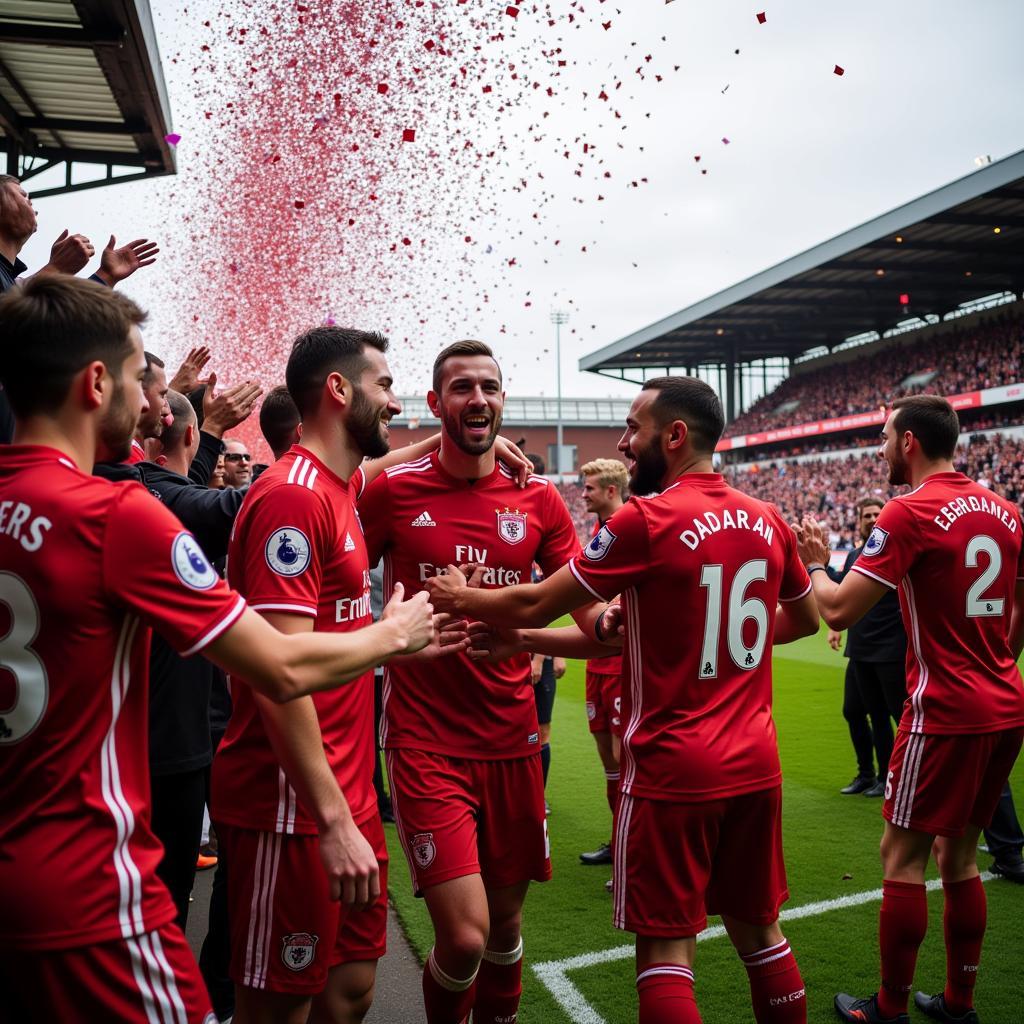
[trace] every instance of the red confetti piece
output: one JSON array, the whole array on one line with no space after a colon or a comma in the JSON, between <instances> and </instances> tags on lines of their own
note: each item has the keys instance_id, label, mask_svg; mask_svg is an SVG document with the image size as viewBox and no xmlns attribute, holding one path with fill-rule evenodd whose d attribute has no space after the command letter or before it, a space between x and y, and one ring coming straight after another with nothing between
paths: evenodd
<instances>
[{"instance_id":1,"label":"red confetti piece","mask_svg":"<svg viewBox=\"0 0 1024 1024\"><path fill-rule=\"evenodd\" d=\"M708 173L706 168L701 170L702 175L706 175Z\"/></svg>"},{"instance_id":2,"label":"red confetti piece","mask_svg":"<svg viewBox=\"0 0 1024 1024\"><path fill-rule=\"evenodd\" d=\"M174 133L170 133L164 136L164 138L167 143L172 146L176 146L181 140L180 134Z\"/></svg>"},{"instance_id":3,"label":"red confetti piece","mask_svg":"<svg viewBox=\"0 0 1024 1024\"><path fill-rule=\"evenodd\" d=\"M386 83L379 83L377 87L377 92L382 95L387 93L389 88Z\"/></svg>"},{"instance_id":4,"label":"red confetti piece","mask_svg":"<svg viewBox=\"0 0 1024 1024\"><path fill-rule=\"evenodd\" d=\"M411 241L412 240L407 237L403 237L402 240L402 244L406 246L407 246L411 245Z\"/></svg>"},{"instance_id":5,"label":"red confetti piece","mask_svg":"<svg viewBox=\"0 0 1024 1024\"><path fill-rule=\"evenodd\" d=\"M424 44L424 48L429 51L434 49L435 45L434 40L427 40Z\"/></svg>"},{"instance_id":6,"label":"red confetti piece","mask_svg":"<svg viewBox=\"0 0 1024 1024\"><path fill-rule=\"evenodd\" d=\"M482 88L482 92L486 94L492 92L492 88L490 85L486 85Z\"/></svg>"},{"instance_id":7,"label":"red confetti piece","mask_svg":"<svg viewBox=\"0 0 1024 1024\"><path fill-rule=\"evenodd\" d=\"M517 18L519 14L519 8L511 5L506 7L506 15L513 18Z\"/></svg>"},{"instance_id":8,"label":"red confetti piece","mask_svg":"<svg viewBox=\"0 0 1024 1024\"><path fill-rule=\"evenodd\" d=\"M607 21L609 22L602 23L602 28L606 31L610 30L612 23L611 21Z\"/></svg>"},{"instance_id":9,"label":"red confetti piece","mask_svg":"<svg viewBox=\"0 0 1024 1024\"><path fill-rule=\"evenodd\" d=\"M726 137L723 137L721 141L722 141L722 143L727 145L730 144L730 140Z\"/></svg>"},{"instance_id":10,"label":"red confetti piece","mask_svg":"<svg viewBox=\"0 0 1024 1024\"><path fill-rule=\"evenodd\" d=\"M766 21L766 12L759 12L756 16L759 24L764 24Z\"/></svg>"},{"instance_id":11,"label":"red confetti piece","mask_svg":"<svg viewBox=\"0 0 1024 1024\"><path fill-rule=\"evenodd\" d=\"M415 129L410 129L408 128L403 131L402 141L410 143L415 141Z\"/></svg>"},{"instance_id":12,"label":"red confetti piece","mask_svg":"<svg viewBox=\"0 0 1024 1024\"><path fill-rule=\"evenodd\" d=\"M843 76L846 70L837 64L834 68L834 74L838 76Z\"/></svg>"},{"instance_id":13,"label":"red confetti piece","mask_svg":"<svg viewBox=\"0 0 1024 1024\"><path fill-rule=\"evenodd\" d=\"M699 155L695 155L694 158L695 162L699 162L701 160L701 156Z\"/></svg>"},{"instance_id":14,"label":"red confetti piece","mask_svg":"<svg viewBox=\"0 0 1024 1024\"><path fill-rule=\"evenodd\" d=\"M305 204L304 201L297 200L293 202L296 209L303 209Z\"/></svg>"}]
</instances>

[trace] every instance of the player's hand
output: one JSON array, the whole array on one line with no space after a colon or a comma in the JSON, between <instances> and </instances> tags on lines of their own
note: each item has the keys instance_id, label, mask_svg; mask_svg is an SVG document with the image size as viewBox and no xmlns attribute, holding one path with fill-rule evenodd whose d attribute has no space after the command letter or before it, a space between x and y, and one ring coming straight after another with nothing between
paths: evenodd
<instances>
[{"instance_id":1,"label":"player's hand","mask_svg":"<svg viewBox=\"0 0 1024 1024\"><path fill-rule=\"evenodd\" d=\"M157 244L147 239L137 239L118 248L115 236L111 235L109 240L101 255L101 263L97 275L111 287L135 273L139 268L148 266L155 262L159 249Z\"/></svg>"},{"instance_id":2,"label":"player's hand","mask_svg":"<svg viewBox=\"0 0 1024 1024\"><path fill-rule=\"evenodd\" d=\"M838 652L842 645L842 638L843 634L841 632L830 629L828 631L828 643L832 650Z\"/></svg>"},{"instance_id":3,"label":"player's hand","mask_svg":"<svg viewBox=\"0 0 1024 1024\"><path fill-rule=\"evenodd\" d=\"M374 904L380 895L379 865L373 849L349 816L344 822L321 829L319 840L320 857L328 878L331 898L335 900L339 899L356 909L366 909Z\"/></svg>"},{"instance_id":4,"label":"player's hand","mask_svg":"<svg viewBox=\"0 0 1024 1024\"><path fill-rule=\"evenodd\" d=\"M60 273L73 275L82 270L93 256L95 251L94 246L84 234L71 234L65 228L52 245L48 264L40 272Z\"/></svg>"},{"instance_id":5,"label":"player's hand","mask_svg":"<svg viewBox=\"0 0 1024 1024\"><path fill-rule=\"evenodd\" d=\"M604 642L612 641L614 637L624 637L625 629L620 599L616 597L613 602L609 604L603 612L599 621L601 634Z\"/></svg>"},{"instance_id":6,"label":"player's hand","mask_svg":"<svg viewBox=\"0 0 1024 1024\"><path fill-rule=\"evenodd\" d=\"M431 660L448 656L470 649L467 620L446 614L435 614L433 618L434 622L434 634L430 642L415 655L415 660Z\"/></svg>"},{"instance_id":7,"label":"player's hand","mask_svg":"<svg viewBox=\"0 0 1024 1024\"><path fill-rule=\"evenodd\" d=\"M823 526L810 516L804 516L800 523L792 523L791 526L797 538L798 554L805 565L817 564L828 565L831 555L831 548L828 540L828 536Z\"/></svg>"},{"instance_id":8,"label":"player's hand","mask_svg":"<svg viewBox=\"0 0 1024 1024\"><path fill-rule=\"evenodd\" d=\"M468 630L470 644L469 653L470 658L475 661L500 661L516 656L522 652L521 632L515 629L505 629L482 622L474 622L469 625Z\"/></svg>"},{"instance_id":9,"label":"player's hand","mask_svg":"<svg viewBox=\"0 0 1024 1024\"><path fill-rule=\"evenodd\" d=\"M532 685L537 685L540 681L542 677L545 656L541 654L533 654L531 660L531 681Z\"/></svg>"},{"instance_id":10,"label":"player's hand","mask_svg":"<svg viewBox=\"0 0 1024 1024\"><path fill-rule=\"evenodd\" d=\"M200 379L200 373L211 357L210 348L204 345L191 348L173 377L169 385L170 389L186 396L193 391L201 384L208 384L210 381Z\"/></svg>"},{"instance_id":11,"label":"player's hand","mask_svg":"<svg viewBox=\"0 0 1024 1024\"><path fill-rule=\"evenodd\" d=\"M467 578L457 566L449 565L444 575L435 576L428 579L425 584L436 611L456 614L460 612L457 601L458 592L468 586Z\"/></svg>"},{"instance_id":12,"label":"player's hand","mask_svg":"<svg viewBox=\"0 0 1024 1024\"><path fill-rule=\"evenodd\" d=\"M567 664L565 659L561 657L554 657L553 662L553 668L555 679L561 679L565 674L567 668Z\"/></svg>"},{"instance_id":13,"label":"player's hand","mask_svg":"<svg viewBox=\"0 0 1024 1024\"><path fill-rule=\"evenodd\" d=\"M204 418L202 429L220 439L226 431L241 423L253 412L257 400L263 392L262 387L254 381L246 381L217 394L216 390L217 378L216 373L211 372L207 382L203 400Z\"/></svg>"},{"instance_id":14,"label":"player's hand","mask_svg":"<svg viewBox=\"0 0 1024 1024\"><path fill-rule=\"evenodd\" d=\"M498 436L495 441L494 450L497 458L507 466L513 473L517 484L520 488L525 488L528 479L533 470L533 465L530 461L516 445L502 436Z\"/></svg>"},{"instance_id":15,"label":"player's hand","mask_svg":"<svg viewBox=\"0 0 1024 1024\"><path fill-rule=\"evenodd\" d=\"M426 591L420 591L408 600L404 600L404 585L396 582L392 597L383 610L381 620L386 620L398 626L405 636L405 645L400 653L409 654L420 651L429 645L435 637L434 612Z\"/></svg>"}]
</instances>

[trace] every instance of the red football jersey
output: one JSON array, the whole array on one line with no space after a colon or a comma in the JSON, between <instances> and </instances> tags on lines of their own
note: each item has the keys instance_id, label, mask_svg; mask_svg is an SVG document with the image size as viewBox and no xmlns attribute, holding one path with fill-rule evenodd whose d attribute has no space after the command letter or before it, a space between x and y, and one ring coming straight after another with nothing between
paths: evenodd
<instances>
[{"instance_id":1,"label":"red football jersey","mask_svg":"<svg viewBox=\"0 0 1024 1024\"><path fill-rule=\"evenodd\" d=\"M1012 503L956 472L934 474L911 492L886 504L853 569L894 589L898 588L903 619L908 631L907 668L908 702L900 725L908 732L930 734L984 733L1024 725L1024 689L1008 640L1016 580L1024 577L1020 510Z\"/></svg>"},{"instance_id":2,"label":"red football jersey","mask_svg":"<svg viewBox=\"0 0 1024 1024\"><path fill-rule=\"evenodd\" d=\"M451 476L443 469L437 453L386 471L367 488L359 503L371 561L385 557L384 591L387 596L396 582L403 583L408 597L422 589L426 579L444 572L449 564L477 563L488 567L483 584L487 589L530 582L532 562L536 561L547 576L563 566L580 548L572 522L558 490L542 477L531 477L526 489L520 489L500 462L489 476L471 483ZM384 666L382 741L386 747L417 749L459 757L497 759L526 756L539 750L538 727L528 654L492 664L474 663L464 652L433 662L401 662Z\"/></svg>"},{"instance_id":3,"label":"red football jersey","mask_svg":"<svg viewBox=\"0 0 1024 1024\"><path fill-rule=\"evenodd\" d=\"M636 796L683 801L716 799L775 786L781 778L772 708L771 642L778 600L797 600L808 592L811 582L797 555L795 537L775 508L727 486L720 474L685 474L659 496L631 499L569 565L581 584L602 601L621 593L626 627L622 689L622 791Z\"/></svg>"},{"instance_id":4,"label":"red football jersey","mask_svg":"<svg viewBox=\"0 0 1024 1024\"><path fill-rule=\"evenodd\" d=\"M622 655L617 653L602 657L588 659L586 663L586 671L603 674L621 676L622 670ZM596 520L591 539L598 536L604 524Z\"/></svg>"},{"instance_id":5,"label":"red football jersey","mask_svg":"<svg viewBox=\"0 0 1024 1024\"><path fill-rule=\"evenodd\" d=\"M364 478L359 470L347 484L303 447L296 445L260 476L247 495L235 523L228 556L228 578L256 611L298 614L314 618L314 631L348 633L371 624L369 575L365 543L353 503ZM245 828L289 834L316 834L316 823L300 802L275 756L250 687L232 679L233 715L214 761L212 815L215 820ZM326 756L358 824L374 814L376 799L372 784L373 730L373 671L336 690L313 694Z\"/></svg>"},{"instance_id":6,"label":"red football jersey","mask_svg":"<svg viewBox=\"0 0 1024 1024\"><path fill-rule=\"evenodd\" d=\"M155 872L163 850L150 828L147 681L150 627L156 628L184 656L195 654L227 628L244 612L244 602L221 581L195 541L170 512L136 483L112 483L83 473L62 453L47 447L11 446L0 451L0 746L0 773L4 793L0 827L0 892L4 893L0 927L0 948L61 948L138 936L172 921L176 911Z\"/></svg>"},{"instance_id":7,"label":"red football jersey","mask_svg":"<svg viewBox=\"0 0 1024 1024\"><path fill-rule=\"evenodd\" d=\"M131 442L131 447L129 455L126 461L129 464L135 464L146 461L146 456L145 449L139 441L133 438Z\"/></svg>"}]
</instances>

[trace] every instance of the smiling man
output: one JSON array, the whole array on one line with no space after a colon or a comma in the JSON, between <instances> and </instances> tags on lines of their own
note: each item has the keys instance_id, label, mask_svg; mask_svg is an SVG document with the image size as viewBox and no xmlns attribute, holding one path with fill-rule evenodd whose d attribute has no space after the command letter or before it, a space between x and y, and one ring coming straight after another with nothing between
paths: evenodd
<instances>
[{"instance_id":1,"label":"smiling man","mask_svg":"<svg viewBox=\"0 0 1024 1024\"><path fill-rule=\"evenodd\" d=\"M491 664L476 663L461 653L434 667L407 663L385 672L383 745L386 751L394 811L416 891L425 897L436 937L423 977L427 1024L460 1024L472 1010L476 1024L512 1024L518 1011L522 969L521 910L530 881L550 878L538 722L527 654ZM504 402L501 371L487 344L462 340L444 348L435 361L428 405L442 423L441 450L385 472L368 488L359 503L371 564L383 553L387 586L400 581L412 593L451 562L476 562L482 587L504 588L528 579L535 560L546 574L557 571L578 551L578 541L564 501L543 477L531 477L522 490L495 455Z\"/></svg>"}]
</instances>

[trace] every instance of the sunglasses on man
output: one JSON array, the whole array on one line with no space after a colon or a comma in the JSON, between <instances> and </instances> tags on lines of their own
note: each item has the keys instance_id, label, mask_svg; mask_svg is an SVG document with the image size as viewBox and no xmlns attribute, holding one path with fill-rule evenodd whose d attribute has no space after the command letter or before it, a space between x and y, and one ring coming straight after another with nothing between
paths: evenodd
<instances>
[{"instance_id":1,"label":"sunglasses on man","mask_svg":"<svg viewBox=\"0 0 1024 1024\"><path fill-rule=\"evenodd\" d=\"M250 462L252 457L250 453L226 453L224 456L225 461L236 462Z\"/></svg>"}]
</instances>

